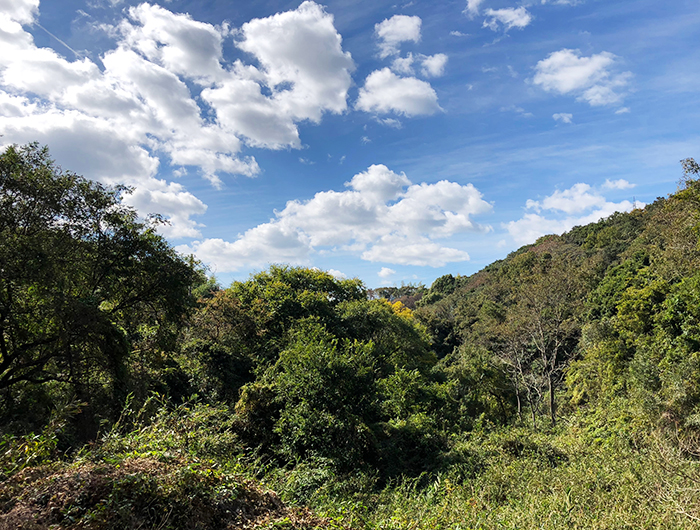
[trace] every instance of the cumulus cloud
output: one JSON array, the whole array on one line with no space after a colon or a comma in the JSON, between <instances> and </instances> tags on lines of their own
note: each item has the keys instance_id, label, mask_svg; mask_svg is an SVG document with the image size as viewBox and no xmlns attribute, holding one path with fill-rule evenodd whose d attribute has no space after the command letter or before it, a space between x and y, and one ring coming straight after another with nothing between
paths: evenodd
<instances>
[{"instance_id":1,"label":"cumulus cloud","mask_svg":"<svg viewBox=\"0 0 700 530\"><path fill-rule=\"evenodd\" d=\"M408 53L405 57L397 57L391 64L391 68L396 74L414 75L413 65L416 61L421 63L421 74L424 77L439 77L444 75L448 57L443 53L437 53L434 55L428 55L418 54L415 58L412 53Z\"/></svg>"},{"instance_id":2,"label":"cumulus cloud","mask_svg":"<svg viewBox=\"0 0 700 530\"><path fill-rule=\"evenodd\" d=\"M160 6L145 3L129 9L129 20L122 21L118 28L122 36L122 42L130 48L139 52L147 59L166 68L170 72L197 80L198 78L204 85L211 81L220 80L225 77L225 72L221 65L224 31L209 24L196 21L186 14L175 14Z\"/></svg>"},{"instance_id":3,"label":"cumulus cloud","mask_svg":"<svg viewBox=\"0 0 700 530\"><path fill-rule=\"evenodd\" d=\"M518 7L520 8L487 9L485 13L486 17L482 27L487 27L494 31L498 31L500 23L503 27L504 33L513 28L521 29L529 25L532 20L532 16L525 7Z\"/></svg>"},{"instance_id":4,"label":"cumulus cloud","mask_svg":"<svg viewBox=\"0 0 700 530\"><path fill-rule=\"evenodd\" d=\"M393 71L400 74L411 75L414 73L413 64L415 60L412 53L408 53L405 57L398 57L393 60L391 68Z\"/></svg>"},{"instance_id":5,"label":"cumulus cloud","mask_svg":"<svg viewBox=\"0 0 700 530\"><path fill-rule=\"evenodd\" d=\"M300 238L303 234L291 232L286 232L280 224L267 223L246 231L236 242L229 242L219 238L196 241L188 245L182 245L175 247L179 252L187 254L193 253L205 263L209 265L215 273L237 271L244 267L263 266L272 263L308 264L310 249L308 241Z\"/></svg>"},{"instance_id":6,"label":"cumulus cloud","mask_svg":"<svg viewBox=\"0 0 700 530\"><path fill-rule=\"evenodd\" d=\"M395 73L407 75L414 75L414 70L413 65L416 61L421 63L421 74L425 77L439 77L443 75L448 58L446 54L440 53L430 56L419 54L415 57L412 53L408 53L405 57L398 57L393 60L391 68Z\"/></svg>"},{"instance_id":7,"label":"cumulus cloud","mask_svg":"<svg viewBox=\"0 0 700 530\"><path fill-rule=\"evenodd\" d=\"M334 269L330 269L326 272L335 278L340 280L345 279L347 279L347 275L344 273L338 270Z\"/></svg>"},{"instance_id":8,"label":"cumulus cloud","mask_svg":"<svg viewBox=\"0 0 700 530\"><path fill-rule=\"evenodd\" d=\"M355 109L377 114L395 113L407 117L430 115L442 110L438 104L437 95L429 83L415 78L415 67L424 78L443 76L448 58L446 54L441 53L430 55L408 53L404 56L399 56L401 42L420 42L421 19L416 16L396 15L375 25L375 31L382 60L394 56L390 68L377 69L368 75L355 103Z\"/></svg>"},{"instance_id":9,"label":"cumulus cloud","mask_svg":"<svg viewBox=\"0 0 700 530\"><path fill-rule=\"evenodd\" d=\"M33 23L38 13L39 0L0 0L0 13L2 13L3 18L22 24L28 24Z\"/></svg>"},{"instance_id":10,"label":"cumulus cloud","mask_svg":"<svg viewBox=\"0 0 700 530\"><path fill-rule=\"evenodd\" d=\"M414 184L402 173L396 173L381 165L372 165L367 171L357 174L346 185L348 190L319 192L309 201L289 201L283 210L275 213L275 218L244 233L234 243L218 239L198 241L179 250L193 253L220 272L234 271L253 266L263 266L271 262L308 263L314 253L327 249L337 249L358 254L367 261L413 265L442 266L446 263L470 259L466 252L441 245L434 240L462 233L485 232L491 228L472 221L474 216L490 212L492 208L473 185L442 181L432 184Z\"/></svg>"},{"instance_id":11,"label":"cumulus cloud","mask_svg":"<svg viewBox=\"0 0 700 530\"><path fill-rule=\"evenodd\" d=\"M168 218L171 222L160 230L168 237L177 238L189 237L187 238L201 237L200 225L190 218L190 216L204 214L208 207L191 193L187 192L183 186L177 183L169 183L161 179L150 179L144 182L131 193L124 196L124 203L133 207L142 212L156 212Z\"/></svg>"},{"instance_id":12,"label":"cumulus cloud","mask_svg":"<svg viewBox=\"0 0 700 530\"><path fill-rule=\"evenodd\" d=\"M560 234L576 226L583 225L597 221L619 211L630 211L636 207L645 207L644 203L633 203L626 200L616 203L607 200L600 191L584 183L577 183L570 188L562 191L558 190L540 201L530 200L526 202L526 212L521 219L503 225L518 244L527 244L532 243L541 236L548 234ZM601 188L610 189L627 181L622 180L613 182L607 181ZM625 189L619 187L615 189Z\"/></svg>"},{"instance_id":13,"label":"cumulus cloud","mask_svg":"<svg viewBox=\"0 0 700 530\"><path fill-rule=\"evenodd\" d=\"M620 102L624 96L619 92L627 85L632 74L630 72L618 73L613 72L616 60L616 56L608 52L604 52L587 57L581 55L579 50L563 49L551 54L546 58L538 62L535 68L536 72L532 82L547 91L563 95L571 94L576 96L578 100L587 102L593 106L611 105Z\"/></svg>"},{"instance_id":14,"label":"cumulus cloud","mask_svg":"<svg viewBox=\"0 0 700 530\"><path fill-rule=\"evenodd\" d=\"M447 54L440 53L430 56L422 56L422 75L426 77L438 77L443 75L448 58Z\"/></svg>"},{"instance_id":15,"label":"cumulus cloud","mask_svg":"<svg viewBox=\"0 0 700 530\"><path fill-rule=\"evenodd\" d=\"M354 68L354 63L349 53L342 50L342 38L333 25L333 16L325 12L321 6L313 2L305 1L297 10L279 14L263 19L257 19L243 25L241 29L242 38L236 45L256 57L261 64L267 85L273 92L272 100L276 103L277 109L296 121L304 120L319 121L324 110L339 114L346 109L347 91L352 82L350 73Z\"/></svg>"},{"instance_id":16,"label":"cumulus cloud","mask_svg":"<svg viewBox=\"0 0 700 530\"><path fill-rule=\"evenodd\" d=\"M361 254L361 259L373 262L387 262L405 265L440 267L452 262L468 261L470 258L467 252L452 248L445 247L424 237L407 238L391 235L383 238L369 249Z\"/></svg>"},{"instance_id":17,"label":"cumulus cloud","mask_svg":"<svg viewBox=\"0 0 700 530\"><path fill-rule=\"evenodd\" d=\"M426 82L413 77L399 77L388 68L384 68L373 72L366 78L364 86L360 90L358 99L355 105L356 109L379 114L394 113L408 117L434 114L442 110L438 103L437 95L433 88Z\"/></svg>"},{"instance_id":18,"label":"cumulus cloud","mask_svg":"<svg viewBox=\"0 0 700 530\"><path fill-rule=\"evenodd\" d=\"M479 8L481 4L482 4L484 0L467 0L467 5L464 12L472 19L479 14Z\"/></svg>"},{"instance_id":19,"label":"cumulus cloud","mask_svg":"<svg viewBox=\"0 0 700 530\"><path fill-rule=\"evenodd\" d=\"M375 33L378 39L378 44L380 51L379 55L382 59L392 55L398 54L401 43L409 41L415 42L419 42L421 37L421 26L422 22L420 18L416 16L396 15L375 25Z\"/></svg>"},{"instance_id":20,"label":"cumulus cloud","mask_svg":"<svg viewBox=\"0 0 700 530\"><path fill-rule=\"evenodd\" d=\"M564 123L569 124L573 122L573 115L569 113L556 113L552 116L555 121L558 121Z\"/></svg>"},{"instance_id":21,"label":"cumulus cloud","mask_svg":"<svg viewBox=\"0 0 700 530\"><path fill-rule=\"evenodd\" d=\"M390 268L386 267L382 267L380 271L377 273L379 277L383 279L387 279L393 275L396 274L396 271Z\"/></svg>"},{"instance_id":22,"label":"cumulus cloud","mask_svg":"<svg viewBox=\"0 0 700 530\"><path fill-rule=\"evenodd\" d=\"M176 169L193 167L218 187L224 174L257 175L260 168L253 157L242 154L246 146L277 149L302 147L297 126L300 122L319 123L324 113L343 113L347 108L347 96L354 64L349 53L344 52L331 15L315 2L305 1L296 10L249 22L233 32L226 25L215 26L146 2L125 10L123 18L111 26L102 26L116 43L99 57L103 67L86 57L70 61L52 49L38 47L24 26L34 22L38 14L38 0L0 0L0 125L5 143L37 141L50 145L54 156L63 164L90 177L109 183L124 183L137 188L130 200L144 213L161 213L168 216L172 224L162 230L178 237L198 236L198 224L189 217L203 213L207 207L181 186L154 179L164 162ZM248 54L249 61L225 62L221 43L233 33L236 46Z\"/></svg>"},{"instance_id":23,"label":"cumulus cloud","mask_svg":"<svg viewBox=\"0 0 700 530\"><path fill-rule=\"evenodd\" d=\"M631 183L624 179L620 179L612 181L607 178L602 187L605 189L612 189L621 190L632 189L637 185Z\"/></svg>"},{"instance_id":24,"label":"cumulus cloud","mask_svg":"<svg viewBox=\"0 0 700 530\"><path fill-rule=\"evenodd\" d=\"M600 207L606 203L605 198L601 195L591 192L592 188L588 184L582 183L578 183L568 189L563 191L557 190L551 195L540 201L528 200L525 206L529 209L533 209L538 212L545 210L557 210L562 211L568 214L579 213L592 208Z\"/></svg>"}]
</instances>

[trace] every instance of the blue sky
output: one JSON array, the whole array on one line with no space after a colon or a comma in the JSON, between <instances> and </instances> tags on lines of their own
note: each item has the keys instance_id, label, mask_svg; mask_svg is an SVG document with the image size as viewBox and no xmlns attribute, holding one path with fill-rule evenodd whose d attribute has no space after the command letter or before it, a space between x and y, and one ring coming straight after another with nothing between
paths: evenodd
<instances>
[{"instance_id":1,"label":"blue sky","mask_svg":"<svg viewBox=\"0 0 700 530\"><path fill-rule=\"evenodd\" d=\"M171 223L160 230L178 249L199 257L224 285L276 262L315 266L339 276L360 277L369 286L431 281L442 274L470 274L546 233L558 233L673 192L680 175L680 158L700 156L700 5L699 1L597 0L495 0L425 1L229 2L224 0L143 2L104 0L0 0L0 141L4 145L37 141L48 145L60 166L109 184L126 183L135 190L124 200L144 214L162 213Z\"/></svg>"}]
</instances>

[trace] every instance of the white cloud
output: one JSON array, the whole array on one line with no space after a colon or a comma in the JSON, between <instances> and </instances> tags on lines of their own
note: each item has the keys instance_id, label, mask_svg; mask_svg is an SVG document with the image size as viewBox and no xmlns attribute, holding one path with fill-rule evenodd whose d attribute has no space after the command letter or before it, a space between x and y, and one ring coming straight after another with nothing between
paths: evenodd
<instances>
[{"instance_id":1,"label":"white cloud","mask_svg":"<svg viewBox=\"0 0 700 530\"><path fill-rule=\"evenodd\" d=\"M573 121L573 115L569 113L556 113L552 116L555 121L563 122L561 123L571 124Z\"/></svg>"},{"instance_id":2,"label":"white cloud","mask_svg":"<svg viewBox=\"0 0 700 530\"><path fill-rule=\"evenodd\" d=\"M32 114L36 112L37 104L24 97L11 95L4 92L0 92L0 115L10 118L15 118Z\"/></svg>"},{"instance_id":3,"label":"white cloud","mask_svg":"<svg viewBox=\"0 0 700 530\"><path fill-rule=\"evenodd\" d=\"M193 166L216 186L222 185L221 174L255 175L260 172L255 158L241 154L245 145L278 149L301 146L297 124L303 122L319 123L324 113L341 113L347 110L347 96L354 64L349 53L344 52L331 15L315 2L304 2L295 10L262 19L254 19L232 33L225 24L217 27L148 3L129 8L114 26L101 26L116 43L99 57L104 68L87 58L70 61L52 49L37 47L31 34L21 26L32 23L38 15L38 0L0 0L0 128L5 143L37 141L50 145L53 156L72 169L108 183L121 182L137 188L131 199L142 213L160 213L169 216L172 225L161 230L177 237L198 235L198 225L188 216L204 213L205 205L180 186L153 179L163 160L179 173ZM233 33L236 46L250 55L256 65L238 61L226 63L222 55L222 42Z\"/></svg>"},{"instance_id":4,"label":"white cloud","mask_svg":"<svg viewBox=\"0 0 700 530\"><path fill-rule=\"evenodd\" d=\"M578 50L563 49L549 55L546 59L539 61L536 66L536 74L533 80L535 84L539 85L545 90L565 94L592 86L609 76L608 69L614 62L615 56L609 52L605 52L587 57L581 57Z\"/></svg>"},{"instance_id":5,"label":"white cloud","mask_svg":"<svg viewBox=\"0 0 700 530\"><path fill-rule=\"evenodd\" d=\"M239 33L238 47L254 56L262 66L260 70L237 62L234 66L234 74L216 86L203 90L201 97L215 108L221 126L245 137L250 145L278 149L289 147L301 148L301 143L296 123L305 119L318 124L324 112L341 113L347 109L347 92L352 82L350 73L355 68L350 54L342 51L341 38L333 26L333 17L325 12L321 6L312 2L305 2L295 11L281 13L265 19L256 19L243 25ZM263 94L264 87L273 93L269 96Z\"/></svg>"},{"instance_id":6,"label":"white cloud","mask_svg":"<svg viewBox=\"0 0 700 530\"><path fill-rule=\"evenodd\" d=\"M467 0L467 5L464 12L472 19L479 14L479 8L481 4L482 4L484 0Z\"/></svg>"},{"instance_id":7,"label":"white cloud","mask_svg":"<svg viewBox=\"0 0 700 530\"><path fill-rule=\"evenodd\" d=\"M383 279L387 279L393 275L396 274L396 271L390 268L386 267L382 267L380 271L376 274Z\"/></svg>"},{"instance_id":8,"label":"white cloud","mask_svg":"<svg viewBox=\"0 0 700 530\"><path fill-rule=\"evenodd\" d=\"M397 129L402 129L403 125L401 121L393 118L375 118L377 122L385 126Z\"/></svg>"},{"instance_id":9,"label":"white cloud","mask_svg":"<svg viewBox=\"0 0 700 530\"><path fill-rule=\"evenodd\" d=\"M429 83L412 77L404 78L397 76L388 67L373 72L366 78L365 85L361 88L355 107L360 110L373 113L384 114L391 112L408 117L434 114L442 110L438 104L437 95Z\"/></svg>"},{"instance_id":10,"label":"white cloud","mask_svg":"<svg viewBox=\"0 0 700 530\"><path fill-rule=\"evenodd\" d=\"M347 275L344 273L338 270L334 269L330 269L326 272L335 278L340 280L344 279L347 279Z\"/></svg>"},{"instance_id":11,"label":"white cloud","mask_svg":"<svg viewBox=\"0 0 700 530\"><path fill-rule=\"evenodd\" d=\"M451 31L450 34L451 36L460 37L465 37L470 35L459 31L454 30L456 31Z\"/></svg>"},{"instance_id":12,"label":"white cloud","mask_svg":"<svg viewBox=\"0 0 700 530\"><path fill-rule=\"evenodd\" d=\"M393 71L399 73L399 74L412 75L414 72L413 68L414 58L412 53L408 53L406 57L397 57L392 63L391 67Z\"/></svg>"},{"instance_id":13,"label":"white cloud","mask_svg":"<svg viewBox=\"0 0 700 530\"><path fill-rule=\"evenodd\" d=\"M457 249L442 246L424 237L405 238L393 235L384 237L371 248L361 254L362 259L373 262L387 262L405 265L440 267L452 262L468 261L470 258L468 253Z\"/></svg>"},{"instance_id":14,"label":"white cloud","mask_svg":"<svg viewBox=\"0 0 700 530\"><path fill-rule=\"evenodd\" d=\"M129 8L129 21L123 20L118 29L122 33L123 44L140 53L149 60L164 67L170 72L196 80L201 78L202 82L220 80L226 75L221 65L223 34L222 30L211 25L196 21L186 14L175 14L160 6L143 3L136 7Z\"/></svg>"},{"instance_id":15,"label":"white cloud","mask_svg":"<svg viewBox=\"0 0 700 530\"><path fill-rule=\"evenodd\" d=\"M564 95L569 94L577 95L577 99L588 102L592 106L610 105L621 101L624 96L617 91L626 86L631 76L630 72L615 74L612 71L616 58L612 53L604 52L583 58L578 50L563 49L549 55L546 59L539 61L535 67L536 73L532 82L547 91Z\"/></svg>"},{"instance_id":16,"label":"white cloud","mask_svg":"<svg viewBox=\"0 0 700 530\"><path fill-rule=\"evenodd\" d=\"M421 26L422 22L420 18L416 16L394 15L393 17L375 25L375 33L378 39L378 45L380 49L380 57L385 58L391 55L397 54L401 43L406 41L419 42L421 37Z\"/></svg>"},{"instance_id":17,"label":"white cloud","mask_svg":"<svg viewBox=\"0 0 700 530\"><path fill-rule=\"evenodd\" d=\"M528 200L526 204L528 209L533 209L538 212L542 210L558 210L569 214L582 212L586 210L604 205L606 201L604 197L596 193L592 193L592 188L588 184L582 183L577 183L567 190L561 191L557 190L551 195L541 201Z\"/></svg>"},{"instance_id":18,"label":"white cloud","mask_svg":"<svg viewBox=\"0 0 700 530\"><path fill-rule=\"evenodd\" d=\"M431 56L419 54L416 59L411 52L404 57L397 57L392 63L391 69L397 73L407 75L414 75L413 63L417 60L421 62L421 74L425 77L439 77L443 75L448 58L446 54L439 53Z\"/></svg>"},{"instance_id":19,"label":"white cloud","mask_svg":"<svg viewBox=\"0 0 700 530\"><path fill-rule=\"evenodd\" d=\"M612 181L607 178L602 187L605 189L615 189L619 190L632 189L637 185L631 183L624 179L620 179Z\"/></svg>"},{"instance_id":20,"label":"white cloud","mask_svg":"<svg viewBox=\"0 0 700 530\"><path fill-rule=\"evenodd\" d=\"M440 53L430 56L422 56L422 74L426 77L438 77L443 75L446 64L448 60L448 56L445 54Z\"/></svg>"},{"instance_id":21,"label":"white cloud","mask_svg":"<svg viewBox=\"0 0 700 530\"><path fill-rule=\"evenodd\" d=\"M630 113L631 111L628 107L624 107L615 111L615 114L623 114Z\"/></svg>"},{"instance_id":22,"label":"white cloud","mask_svg":"<svg viewBox=\"0 0 700 530\"><path fill-rule=\"evenodd\" d=\"M487 9L485 13L487 18L484 20L483 27L487 27L494 31L498 31L499 23L503 26L504 31L506 32L513 28L521 29L529 25L532 20L532 16L525 7L518 7L520 8Z\"/></svg>"},{"instance_id":23,"label":"white cloud","mask_svg":"<svg viewBox=\"0 0 700 530\"><path fill-rule=\"evenodd\" d=\"M271 262L307 263L313 253L327 249L336 249L360 254L362 259L377 262L435 266L468 259L467 252L441 245L434 240L458 234L489 231L490 227L475 223L471 217L490 212L492 207L471 184L465 185L444 181L431 184L412 184L405 175L396 173L381 165L372 165L367 171L357 174L346 185L349 189L341 192L333 191L320 192L308 201L291 201L268 222L247 231L234 242L219 240L199 241L179 249L195 254L205 262L214 265L218 272L233 271L252 266L261 266Z\"/></svg>"},{"instance_id":24,"label":"white cloud","mask_svg":"<svg viewBox=\"0 0 700 530\"><path fill-rule=\"evenodd\" d=\"M420 74L424 77L438 77L443 75L448 58L447 54L439 53L430 56L408 52L404 57L398 56L401 43L409 41L419 42L421 37L421 19L416 16L396 15L374 26L382 59L394 56L391 67L376 70L368 75L355 103L356 109L377 114L394 113L408 117L433 114L442 110L438 104L437 95L430 84L415 77L414 66L420 65Z\"/></svg>"},{"instance_id":25,"label":"white cloud","mask_svg":"<svg viewBox=\"0 0 700 530\"><path fill-rule=\"evenodd\" d=\"M201 241L195 241L188 245L182 245L175 248L180 252L186 254L193 253L201 260L209 265L216 273L235 271L243 267L263 266L273 263L308 264L311 249L307 241L300 232L286 231L282 225L273 223L265 223L245 232L238 240L232 243L218 238Z\"/></svg>"},{"instance_id":26,"label":"white cloud","mask_svg":"<svg viewBox=\"0 0 700 530\"><path fill-rule=\"evenodd\" d=\"M526 201L526 209L533 211L525 213L521 219L507 223L503 225L518 244L527 244L532 243L541 236L548 234L560 234L576 226L588 224L609 216L618 211L630 211L636 207L644 207L643 203L634 204L627 200L616 203L608 201L599 191L584 183L578 183L564 191L558 191L540 201L530 200ZM603 189L610 189L604 185ZM544 212L550 217L545 217Z\"/></svg>"},{"instance_id":27,"label":"white cloud","mask_svg":"<svg viewBox=\"0 0 700 530\"><path fill-rule=\"evenodd\" d=\"M134 190L132 194L125 195L123 202L144 213L158 213L165 216L169 219L169 224L160 229L167 237L176 238L187 238L202 237L198 227L203 226L190 219L190 216L204 214L208 207L199 199L185 190L183 186L177 183L167 183L163 180L155 179L149 179Z\"/></svg>"},{"instance_id":28,"label":"white cloud","mask_svg":"<svg viewBox=\"0 0 700 530\"><path fill-rule=\"evenodd\" d=\"M243 25L241 32L243 39L237 42L238 47L254 55L262 65L267 84L274 94L273 99L280 110L297 120L319 121L323 111L340 113L346 110L347 91L352 82L350 73L354 68L354 63L349 52L342 52L342 38L333 25L333 16L325 12L322 7L313 2L305 1L297 10L279 14L265 19L257 19Z\"/></svg>"},{"instance_id":29,"label":"white cloud","mask_svg":"<svg viewBox=\"0 0 700 530\"><path fill-rule=\"evenodd\" d=\"M3 16L10 20L23 24L31 24L35 19L38 12L39 0L0 0L0 16Z\"/></svg>"}]
</instances>

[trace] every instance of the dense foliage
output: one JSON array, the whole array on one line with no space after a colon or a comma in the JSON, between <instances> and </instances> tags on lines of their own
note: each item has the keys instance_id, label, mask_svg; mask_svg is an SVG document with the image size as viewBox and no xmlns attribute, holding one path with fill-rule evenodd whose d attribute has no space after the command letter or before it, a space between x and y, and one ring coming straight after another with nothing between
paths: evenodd
<instances>
[{"instance_id":1,"label":"dense foliage","mask_svg":"<svg viewBox=\"0 0 700 530\"><path fill-rule=\"evenodd\" d=\"M430 286L406 285L368 290L358 279L339 280L320 270L277 265L223 289L191 260L179 256L153 228L120 202L125 189L110 189L55 167L44 148L10 147L0 157L0 465L6 480L0 485L0 525L30 513L51 525L88 527L219 528L234 525L298 527L346 525L376 528L688 528L700 519L700 245L700 167L691 159L683 161L684 176L677 192L642 209L618 214L559 236L547 236L470 276L444 275ZM251 481L253 477L277 488L285 502L311 504L322 516L288 510ZM102 493L79 496L82 475Z\"/></svg>"},{"instance_id":2,"label":"dense foliage","mask_svg":"<svg viewBox=\"0 0 700 530\"><path fill-rule=\"evenodd\" d=\"M149 226L138 221L135 212L120 205L120 189L109 189L56 167L49 158L47 150L31 145L21 148L10 147L0 156L0 345L0 412L3 422L21 430L41 421L57 401L76 399L87 403L93 418L83 415L83 435L94 436L97 418L108 419L118 413L129 391L135 392L151 376L150 386L159 384L160 374L151 372L166 360L172 350L181 319L192 305L191 287L202 277Z\"/></svg>"}]
</instances>

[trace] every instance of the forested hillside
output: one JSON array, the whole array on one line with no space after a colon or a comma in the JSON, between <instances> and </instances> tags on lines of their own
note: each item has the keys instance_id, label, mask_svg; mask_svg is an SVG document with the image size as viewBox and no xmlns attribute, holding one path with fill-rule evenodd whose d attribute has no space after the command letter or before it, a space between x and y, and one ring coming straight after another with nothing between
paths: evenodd
<instances>
[{"instance_id":1,"label":"forested hillside","mask_svg":"<svg viewBox=\"0 0 700 530\"><path fill-rule=\"evenodd\" d=\"M178 255L156 231L160 218L143 221L120 201L127 189L110 189L54 166L46 149L31 145L6 149L0 162L0 528L674 528L698 527L700 514L700 168L691 158L682 162L682 178L678 191L647 206L538 240L471 276L443 275L430 285L368 290L358 279L340 280L319 270L277 265L223 289L194 259Z\"/></svg>"}]
</instances>

